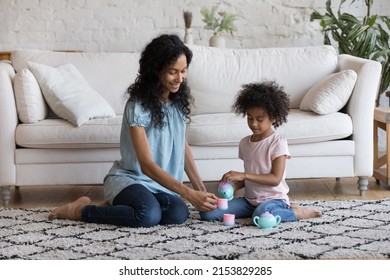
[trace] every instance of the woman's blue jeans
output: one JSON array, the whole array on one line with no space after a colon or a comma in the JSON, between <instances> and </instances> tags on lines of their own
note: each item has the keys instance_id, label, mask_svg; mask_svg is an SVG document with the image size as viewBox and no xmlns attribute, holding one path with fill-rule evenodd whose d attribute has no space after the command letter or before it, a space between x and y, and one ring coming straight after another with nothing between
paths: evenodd
<instances>
[{"instance_id":1,"label":"woman's blue jeans","mask_svg":"<svg viewBox=\"0 0 390 280\"><path fill-rule=\"evenodd\" d=\"M234 198L228 202L228 209L224 210L218 209L208 212L200 212L201 219L209 221L222 221L224 213L235 214L235 218L246 218L251 217L252 221L255 216L259 216L265 212L269 212L273 215L279 215L281 218L281 222L288 222L297 221L295 213L283 200L273 199L275 200L268 200L263 202L257 206L252 205L243 197L238 198Z\"/></svg>"},{"instance_id":2,"label":"woman's blue jeans","mask_svg":"<svg viewBox=\"0 0 390 280\"><path fill-rule=\"evenodd\" d=\"M179 197L166 193L153 193L143 186L139 184L135 184L123 189L115 198L112 206L103 206L89 205L83 208L82 213L82 220L86 222L105 224L109 224L132 227L151 227L157 225L176 224L180 224L185 222L190 214L187 206Z\"/></svg>"}]
</instances>

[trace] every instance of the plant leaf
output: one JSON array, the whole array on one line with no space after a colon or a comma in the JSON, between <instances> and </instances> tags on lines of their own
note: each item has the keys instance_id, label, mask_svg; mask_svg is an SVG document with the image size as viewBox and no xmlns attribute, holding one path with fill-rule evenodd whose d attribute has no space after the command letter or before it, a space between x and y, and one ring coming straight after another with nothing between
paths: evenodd
<instances>
[{"instance_id":1,"label":"plant leaf","mask_svg":"<svg viewBox=\"0 0 390 280\"><path fill-rule=\"evenodd\" d=\"M379 93L382 93L388 89L390 84L390 49L389 45L390 35L390 16L380 16L376 15L370 16L370 10L374 0L365 0L364 2L367 8L367 15L361 19L349 13L342 13L342 7L348 2L350 6L357 0L340 0L337 12L337 14L333 13L331 0L326 0L326 11L323 15L317 11L313 12L310 17L310 21L319 20L324 36L324 44L331 45L331 37L338 45L339 53L349 54L355 56L362 57L378 61L382 64L382 74Z\"/></svg>"}]
</instances>

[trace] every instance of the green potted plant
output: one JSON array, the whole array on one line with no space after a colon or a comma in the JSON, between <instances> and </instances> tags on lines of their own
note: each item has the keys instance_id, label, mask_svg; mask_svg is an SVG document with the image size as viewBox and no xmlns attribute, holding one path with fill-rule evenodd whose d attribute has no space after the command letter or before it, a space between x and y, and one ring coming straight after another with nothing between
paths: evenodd
<instances>
[{"instance_id":1,"label":"green potted plant","mask_svg":"<svg viewBox=\"0 0 390 280\"><path fill-rule=\"evenodd\" d=\"M374 0L365 0L365 4L367 9L367 14L361 20L351 14L341 12L343 4L348 0L341 0L336 14L332 12L331 4L331 0L326 0L326 11L324 15L315 10L311 15L311 21L320 20L320 24L324 33L324 43L330 45L335 41L338 45L338 49L341 54L349 54L355 56L378 61L382 64L382 75L378 97L376 103L379 104L380 95L388 89L390 82L390 54L389 41L390 17L385 16L371 15L371 10ZM349 0L350 4L354 3L357 0Z\"/></svg>"},{"instance_id":2,"label":"green potted plant","mask_svg":"<svg viewBox=\"0 0 390 280\"><path fill-rule=\"evenodd\" d=\"M238 31L234 23L237 19L237 16L223 11L217 12L217 6L214 6L210 9L204 7L200 10L203 17L202 20L205 24L205 28L213 31L214 33L209 42L209 46L225 47L225 42L224 37L220 36L223 32L233 35L233 32Z\"/></svg>"}]
</instances>

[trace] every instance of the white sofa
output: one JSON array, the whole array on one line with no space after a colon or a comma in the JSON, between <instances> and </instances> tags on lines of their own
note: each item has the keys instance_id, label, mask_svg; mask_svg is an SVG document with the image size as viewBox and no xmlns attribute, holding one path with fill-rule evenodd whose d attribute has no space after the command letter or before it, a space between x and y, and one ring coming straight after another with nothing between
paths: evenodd
<instances>
[{"instance_id":1,"label":"white sofa","mask_svg":"<svg viewBox=\"0 0 390 280\"><path fill-rule=\"evenodd\" d=\"M358 184L361 196L367 191L368 179L373 170L373 113L381 69L380 63L345 55L338 55L331 46L288 48L239 49L220 49L201 46L191 46L194 56L188 72L188 80L195 100L192 121L188 126L187 136L199 169L204 181L217 181L226 170L243 170L243 165L237 156L237 144L242 137L250 133L244 118L231 112L231 106L237 92L244 83L273 80L282 85L290 96L291 106L288 123L279 128L278 132L287 138L292 158L287 164L287 178L359 177ZM12 53L10 62L0 62L0 182L3 205L8 206L12 186L25 186L75 184L101 184L113 161L119 158L119 136L122 112L125 102L124 92L135 79L138 69L139 53L75 53L34 50L17 50ZM63 119L52 117L42 96L36 97L37 81L26 74L22 77L29 61L55 67L68 63L73 64L93 89L104 98L115 112L116 117L98 118L92 119L78 127ZM347 104L337 112L322 114L300 110L302 101L310 89L331 74L350 68L357 73L357 80ZM29 96L29 91L35 91L34 97ZM26 121L26 114L33 119Z\"/></svg>"}]
</instances>

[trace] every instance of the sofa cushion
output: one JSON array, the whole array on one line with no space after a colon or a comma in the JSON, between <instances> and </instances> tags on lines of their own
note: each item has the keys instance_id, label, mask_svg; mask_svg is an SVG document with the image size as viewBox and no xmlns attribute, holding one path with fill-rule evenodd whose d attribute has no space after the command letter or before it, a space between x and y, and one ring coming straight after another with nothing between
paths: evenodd
<instances>
[{"instance_id":1,"label":"sofa cushion","mask_svg":"<svg viewBox=\"0 0 390 280\"><path fill-rule=\"evenodd\" d=\"M190 145L211 146L232 146L237 145L239 140L245 136L250 134L251 132L247 125L246 119L233 113L218 113L216 114L205 114L192 116L191 121L187 126L186 136Z\"/></svg>"},{"instance_id":2,"label":"sofa cushion","mask_svg":"<svg viewBox=\"0 0 390 280\"><path fill-rule=\"evenodd\" d=\"M19 124L16 129L16 144L22 147L37 148L90 148L113 147L119 147L120 131L122 119L122 115L111 118L99 119L94 119L87 121L84 125L77 127L62 119L47 119L31 124Z\"/></svg>"},{"instance_id":3,"label":"sofa cushion","mask_svg":"<svg viewBox=\"0 0 390 280\"><path fill-rule=\"evenodd\" d=\"M290 97L290 108L298 109L304 96L311 87L323 78L336 71L337 67L337 54L334 48L330 46L317 46L294 48L234 49L227 49L213 48L196 45L190 45L193 55L193 59L188 70L188 83L195 100L193 115L220 113L229 113L235 97L243 84L248 83L274 80L283 87Z\"/></svg>"},{"instance_id":4,"label":"sofa cushion","mask_svg":"<svg viewBox=\"0 0 390 280\"><path fill-rule=\"evenodd\" d=\"M50 107L57 116L69 121L76 126L80 126L90 119L95 118L114 117L115 113L106 100L90 87L81 74L73 64L65 64L57 67L53 67L37 63L29 62L28 67L37 79L46 100Z\"/></svg>"},{"instance_id":5,"label":"sofa cushion","mask_svg":"<svg viewBox=\"0 0 390 280\"><path fill-rule=\"evenodd\" d=\"M33 123L42 120L46 118L48 114L48 107L45 101L38 83L34 76L26 67L17 72L14 78L13 83L15 99L16 104L19 118L20 121L26 123Z\"/></svg>"},{"instance_id":6,"label":"sofa cushion","mask_svg":"<svg viewBox=\"0 0 390 280\"><path fill-rule=\"evenodd\" d=\"M352 134L352 122L350 117L346 114L337 112L325 115L319 115L315 113L302 111L296 109L292 109L289 114L287 123L280 126L277 130L278 133L286 138L289 144L299 144L320 142L344 138ZM187 128L187 139L190 145L205 146L228 146L237 145L243 137L252 133L246 123L246 119L241 116L237 116L233 113L222 113L218 114L206 114L193 116Z\"/></svg>"},{"instance_id":7,"label":"sofa cushion","mask_svg":"<svg viewBox=\"0 0 390 280\"><path fill-rule=\"evenodd\" d=\"M140 53L120 52L101 52L97 53L89 52L59 52L40 50L20 49L12 52L11 57L11 61L16 71L20 70L27 67L27 62L29 61L56 67L63 64L71 63L78 69L89 85L103 97L111 106L118 115L122 115L127 98L125 94L129 85L133 83L138 72Z\"/></svg>"},{"instance_id":8,"label":"sofa cushion","mask_svg":"<svg viewBox=\"0 0 390 280\"><path fill-rule=\"evenodd\" d=\"M321 142L346 138L353 134L353 126L351 118L348 114L337 112L324 115L320 115L313 112L299 111L301 110L294 109L289 113L288 122L284 124L277 129L278 133L286 138L289 144L300 144Z\"/></svg>"},{"instance_id":9,"label":"sofa cushion","mask_svg":"<svg viewBox=\"0 0 390 280\"><path fill-rule=\"evenodd\" d=\"M345 106L349 99L352 93L357 77L357 73L352 70L344 70L337 73L334 73L328 76L319 82L310 89L304 97L300 105L300 109L302 110L315 112L319 114L327 114L339 111Z\"/></svg>"}]
</instances>

